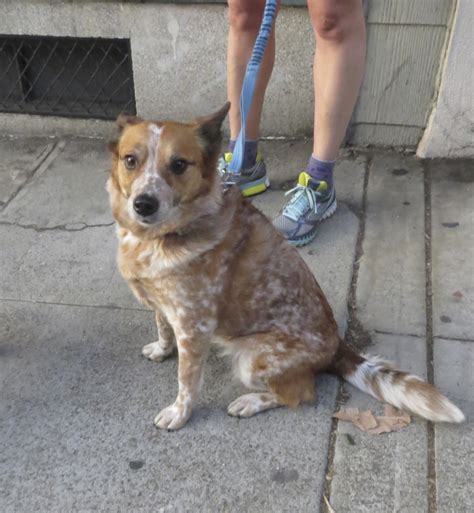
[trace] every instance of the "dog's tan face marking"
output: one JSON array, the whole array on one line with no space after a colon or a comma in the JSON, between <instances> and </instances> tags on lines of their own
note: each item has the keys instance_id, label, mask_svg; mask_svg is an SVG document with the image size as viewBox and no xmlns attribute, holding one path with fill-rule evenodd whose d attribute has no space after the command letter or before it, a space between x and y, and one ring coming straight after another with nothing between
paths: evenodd
<instances>
[{"instance_id":1,"label":"dog's tan face marking","mask_svg":"<svg viewBox=\"0 0 474 513\"><path fill-rule=\"evenodd\" d=\"M140 236L147 232L149 239L175 232L180 233L200 214L205 214L202 209L212 212L216 210L217 190L218 186L216 172L217 148L209 154L206 138L202 136L203 123L151 122L140 121L133 124L126 125L113 152L113 166L108 188L111 195L112 210L117 220L124 226ZM144 216L134 208L136 200L144 195L153 198L159 204L156 212Z\"/></svg>"}]
</instances>

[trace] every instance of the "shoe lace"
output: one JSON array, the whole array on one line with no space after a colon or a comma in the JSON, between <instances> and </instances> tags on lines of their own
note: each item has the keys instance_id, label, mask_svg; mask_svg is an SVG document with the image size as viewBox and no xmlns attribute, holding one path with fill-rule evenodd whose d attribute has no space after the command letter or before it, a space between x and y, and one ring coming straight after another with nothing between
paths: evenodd
<instances>
[{"instance_id":1,"label":"shoe lace","mask_svg":"<svg viewBox=\"0 0 474 513\"><path fill-rule=\"evenodd\" d=\"M224 187L228 187L236 184L237 182L236 178L238 174L227 171L225 171L225 172L221 174L221 182Z\"/></svg>"},{"instance_id":2,"label":"shoe lace","mask_svg":"<svg viewBox=\"0 0 474 513\"><path fill-rule=\"evenodd\" d=\"M264 160L263 154L261 152L257 152L256 158L255 165L242 171L237 172L230 171L230 163L232 159L233 155L231 152L228 152L219 158L218 163L218 172L222 183L224 187L228 187L237 183L238 183L237 177L241 176L242 172L244 173L253 174L258 167Z\"/></svg>"},{"instance_id":3,"label":"shoe lace","mask_svg":"<svg viewBox=\"0 0 474 513\"><path fill-rule=\"evenodd\" d=\"M282 214L286 217L296 222L308 211L313 209L316 214L318 211L318 201L321 195L321 194L310 187L299 184L293 188L286 192L285 195L293 194L293 196L288 203L283 209Z\"/></svg>"},{"instance_id":4,"label":"shoe lace","mask_svg":"<svg viewBox=\"0 0 474 513\"><path fill-rule=\"evenodd\" d=\"M218 167L218 172L221 178L221 182L224 187L234 185L236 182L236 178L237 174L230 171L229 168L229 164L232 157L232 153L226 153L225 155L219 158Z\"/></svg>"}]
</instances>

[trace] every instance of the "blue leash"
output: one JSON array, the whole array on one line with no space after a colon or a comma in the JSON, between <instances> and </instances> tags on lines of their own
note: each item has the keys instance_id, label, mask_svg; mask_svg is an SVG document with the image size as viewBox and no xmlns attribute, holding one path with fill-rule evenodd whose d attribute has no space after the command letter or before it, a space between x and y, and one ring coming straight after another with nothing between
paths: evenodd
<instances>
[{"instance_id":1,"label":"blue leash","mask_svg":"<svg viewBox=\"0 0 474 513\"><path fill-rule=\"evenodd\" d=\"M237 174L240 172L243 161L244 154L245 134L246 121L253 97L254 91L265 49L272 30L273 20L275 19L277 7L277 0L266 0L262 23L252 53L250 60L247 66L240 99L241 129L234 148L233 157L229 165L229 172Z\"/></svg>"}]
</instances>

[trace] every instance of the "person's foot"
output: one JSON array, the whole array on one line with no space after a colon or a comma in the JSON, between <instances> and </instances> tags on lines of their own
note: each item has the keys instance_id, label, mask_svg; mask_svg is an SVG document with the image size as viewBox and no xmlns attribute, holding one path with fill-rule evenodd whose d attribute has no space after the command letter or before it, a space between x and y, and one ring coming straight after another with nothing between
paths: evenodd
<instances>
[{"instance_id":1,"label":"person's foot","mask_svg":"<svg viewBox=\"0 0 474 513\"><path fill-rule=\"evenodd\" d=\"M313 240L316 236L318 223L323 220L331 216L336 210L337 204L334 186L329 187L325 181L316 181L307 172L302 172L299 176L297 185L285 194L292 194L291 199L282 210L281 214L273 220L273 224L277 229L290 244L297 246L302 246L307 244Z\"/></svg>"},{"instance_id":2,"label":"person's foot","mask_svg":"<svg viewBox=\"0 0 474 513\"><path fill-rule=\"evenodd\" d=\"M246 169L242 169L240 173L232 173L229 169L229 165L232 159L232 152L227 152L219 159L218 170L223 184L226 188L232 185L237 185L244 196L249 197L263 192L271 185L267 176L265 163L261 153L257 153L256 162L252 167Z\"/></svg>"}]
</instances>

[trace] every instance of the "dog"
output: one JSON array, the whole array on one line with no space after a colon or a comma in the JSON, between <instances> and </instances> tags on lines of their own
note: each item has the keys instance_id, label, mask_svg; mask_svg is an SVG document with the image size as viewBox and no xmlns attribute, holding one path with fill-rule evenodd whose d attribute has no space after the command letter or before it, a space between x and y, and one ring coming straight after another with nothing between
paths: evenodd
<instances>
[{"instance_id":1,"label":"dog","mask_svg":"<svg viewBox=\"0 0 474 513\"><path fill-rule=\"evenodd\" d=\"M109 144L113 164L107 186L118 235L118 269L139 301L154 311L159 339L143 347L143 356L160 363L177 349L179 361L177 399L156 416L153 423L160 429L175 430L182 428L191 416L202 380L203 367L211 340L217 340L233 358L233 371L246 387L255 390L236 399L227 407L230 416L247 417L280 406L296 407L300 403L313 401L315 396L315 375L323 371L337 374L361 390L396 407L405 409L432 421L462 422L464 414L434 387L415 376L398 370L379 358L359 355L340 338L331 308L315 278L297 251L284 240L265 216L243 197L235 186L224 190L217 172L217 161L222 141L221 126L230 108L229 102L220 111L189 123L169 121L148 121L132 116L120 116L117 121L119 132L117 140Z\"/></svg>"}]
</instances>

